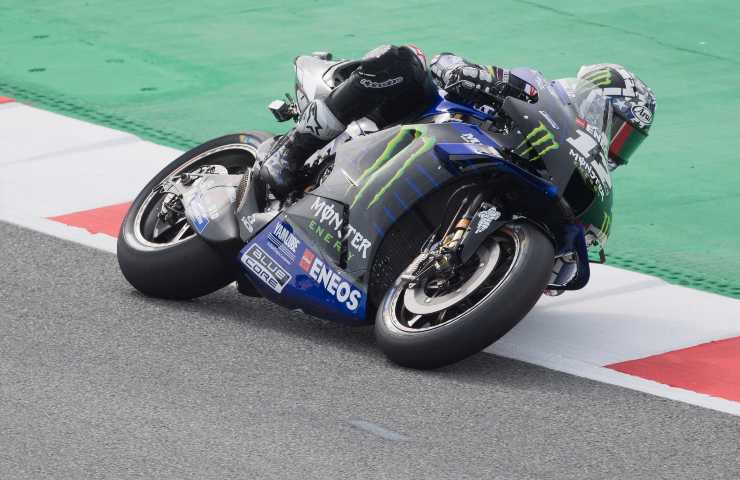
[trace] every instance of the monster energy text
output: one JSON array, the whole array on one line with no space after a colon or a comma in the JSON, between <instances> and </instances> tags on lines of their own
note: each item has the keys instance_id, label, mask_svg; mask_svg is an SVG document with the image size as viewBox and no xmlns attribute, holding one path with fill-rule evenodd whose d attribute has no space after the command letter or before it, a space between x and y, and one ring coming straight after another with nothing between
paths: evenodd
<instances>
[{"instance_id":1,"label":"monster energy text","mask_svg":"<svg viewBox=\"0 0 740 480\"><path fill-rule=\"evenodd\" d=\"M353 250L361 254L363 258L367 258L368 250L373 244L365 238L363 234L350 224L347 224L344 231L341 229L344 224L344 220L332 202L318 197L310 207L317 219L309 221L309 228L316 236L329 245L339 253L342 251L342 244L345 240ZM352 258L352 252L348 252L348 260Z\"/></svg>"}]
</instances>

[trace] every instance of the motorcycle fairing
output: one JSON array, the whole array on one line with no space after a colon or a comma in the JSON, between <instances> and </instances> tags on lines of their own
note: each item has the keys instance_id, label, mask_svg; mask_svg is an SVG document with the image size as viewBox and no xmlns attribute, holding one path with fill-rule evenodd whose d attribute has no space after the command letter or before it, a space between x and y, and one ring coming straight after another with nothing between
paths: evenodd
<instances>
[{"instance_id":1,"label":"motorcycle fairing","mask_svg":"<svg viewBox=\"0 0 740 480\"><path fill-rule=\"evenodd\" d=\"M493 118L493 117L484 112L452 101L446 100L444 92L439 92L438 97L433 101L429 107L419 118L424 118L441 114L441 113L456 114L462 114L471 116L479 120L488 120Z\"/></svg>"},{"instance_id":2,"label":"motorcycle fairing","mask_svg":"<svg viewBox=\"0 0 740 480\"><path fill-rule=\"evenodd\" d=\"M557 189L550 183L505 160L496 147L497 143L475 126L462 123L447 123L400 126L362 137L338 146L333 170L318 188L308 193L269 224L241 250L240 259L246 273L262 295L279 304L325 318L348 323L366 322L369 273L377 249L390 227L428 194L465 175L476 175L487 169L503 172L540 192L544 201L554 204L558 197ZM579 237L572 234L558 242L564 249L578 250ZM256 244L263 253L264 264L255 266L254 258L244 258ZM279 289L275 289L275 277L283 271L288 279ZM587 268L578 278L579 284L589 277Z\"/></svg>"},{"instance_id":3,"label":"motorcycle fairing","mask_svg":"<svg viewBox=\"0 0 740 480\"><path fill-rule=\"evenodd\" d=\"M285 219L313 253L321 255L321 260L366 293L369 281L368 274L378 247L389 228L428 194L465 175L477 175L486 169L498 170L515 177L540 191L545 201L554 202L557 193L552 185L506 161L496 147L496 142L476 127L465 123L447 123L400 126L362 137L337 147L337 157L332 171L321 185L287 209ZM361 320L358 312L352 312L352 320Z\"/></svg>"},{"instance_id":4,"label":"motorcycle fairing","mask_svg":"<svg viewBox=\"0 0 740 480\"><path fill-rule=\"evenodd\" d=\"M316 237L316 222L322 215L333 220L334 225L342 225L344 248L333 248L332 259L358 278L368 270L375 252L389 227L429 193L440 188L451 180L460 176L479 172L480 168L469 168L474 162L486 164L486 157L477 156L475 161L458 161L436 153L435 146L442 144L465 143L462 134L494 149L495 143L476 128L461 123L396 126L337 146L335 163L331 173L320 186L288 209L289 219L308 236ZM316 196L335 202L325 208L316 203ZM346 252L345 256L339 255L340 250Z\"/></svg>"},{"instance_id":5,"label":"motorcycle fairing","mask_svg":"<svg viewBox=\"0 0 740 480\"><path fill-rule=\"evenodd\" d=\"M366 290L357 284L329 258L325 256L326 248L304 237L287 219L287 215L283 214L276 218L243 247L239 254L239 261L243 271L260 294L271 301L291 309L299 309L307 313L335 321L350 323L356 323L365 319L366 301Z\"/></svg>"},{"instance_id":6,"label":"motorcycle fairing","mask_svg":"<svg viewBox=\"0 0 740 480\"><path fill-rule=\"evenodd\" d=\"M293 204L255 236L241 251L239 259L245 273L262 295L279 304L325 318L352 323L365 320L369 269L376 249L388 228L421 198L457 176L466 174L465 165L455 165L456 161L435 154L434 147L440 140L447 144L464 141L460 135L493 149L494 143L477 129L461 125L419 125L401 126L366 136L338 146L333 170L321 186Z\"/></svg>"},{"instance_id":7,"label":"motorcycle fairing","mask_svg":"<svg viewBox=\"0 0 740 480\"><path fill-rule=\"evenodd\" d=\"M217 244L231 241L238 237L238 228L233 212L233 205L236 194L236 190L242 176L236 175L213 174L200 176L192 185L186 186L179 182L174 182L173 186L183 197L186 219L199 235L211 243Z\"/></svg>"}]
</instances>

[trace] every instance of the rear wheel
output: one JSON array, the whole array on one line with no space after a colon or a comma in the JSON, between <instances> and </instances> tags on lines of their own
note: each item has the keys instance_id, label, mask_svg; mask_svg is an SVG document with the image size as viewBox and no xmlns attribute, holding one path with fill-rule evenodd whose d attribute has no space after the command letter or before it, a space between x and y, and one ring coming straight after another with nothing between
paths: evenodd
<instances>
[{"instance_id":1,"label":"rear wheel","mask_svg":"<svg viewBox=\"0 0 740 480\"><path fill-rule=\"evenodd\" d=\"M171 299L187 299L202 296L217 290L235 280L235 270L219 251L199 237L185 219L184 210L178 198L162 189L162 184L176 175L206 170L212 173L240 174L253 165L257 148L261 142L272 136L267 132L247 132L217 138L186 152L163 169L141 192L133 202L124 220L118 237L117 250L119 265L124 276L131 285L146 295Z\"/></svg>"},{"instance_id":2,"label":"rear wheel","mask_svg":"<svg viewBox=\"0 0 740 480\"><path fill-rule=\"evenodd\" d=\"M535 226L526 222L514 222L504 226L484 242L474 256L453 275L441 278L430 275L417 284L405 282L399 278L386 294L377 313L375 332L380 347L391 360L403 366L422 369L437 368L463 359L481 350L501 337L517 324L531 309L540 297L548 282L554 259L554 247L549 238Z\"/></svg>"}]
</instances>

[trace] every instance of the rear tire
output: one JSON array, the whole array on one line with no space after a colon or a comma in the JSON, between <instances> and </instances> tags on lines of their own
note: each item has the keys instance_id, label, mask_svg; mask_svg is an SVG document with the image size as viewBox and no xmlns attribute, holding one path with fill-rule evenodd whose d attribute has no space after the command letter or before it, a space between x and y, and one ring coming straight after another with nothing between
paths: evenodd
<instances>
[{"instance_id":1,"label":"rear tire","mask_svg":"<svg viewBox=\"0 0 740 480\"><path fill-rule=\"evenodd\" d=\"M169 164L150 181L133 202L122 224L117 243L118 262L124 277L135 288L146 295L169 299L191 299L211 293L222 288L236 279L235 260L224 256L221 252L193 233L188 238L158 245L153 238L147 238L146 221L141 218L137 219L140 210L146 209L142 216L156 215L156 202L150 195L161 182L174 174L193 170L202 165L215 164L228 166L229 173L243 172L252 165L258 145L273 135L268 133L254 131L224 136L205 143L185 153Z\"/></svg>"},{"instance_id":2,"label":"rear tire","mask_svg":"<svg viewBox=\"0 0 740 480\"><path fill-rule=\"evenodd\" d=\"M507 224L501 230L515 236L519 251L513 258L507 274L477 303L453 318L428 328L414 329L398 320L403 315L405 286L396 283L386 294L377 313L375 332L379 346L389 359L402 366L419 369L431 369L454 363L478 352L500 338L510 330L530 311L542 294L549 280L554 260L554 248L550 239L534 225L524 222Z\"/></svg>"}]
</instances>

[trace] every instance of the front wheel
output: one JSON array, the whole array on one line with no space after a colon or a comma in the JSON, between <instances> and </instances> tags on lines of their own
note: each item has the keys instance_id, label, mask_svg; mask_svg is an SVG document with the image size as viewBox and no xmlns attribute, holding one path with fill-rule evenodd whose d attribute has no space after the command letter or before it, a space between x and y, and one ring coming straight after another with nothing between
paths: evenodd
<instances>
[{"instance_id":1,"label":"front wheel","mask_svg":"<svg viewBox=\"0 0 740 480\"><path fill-rule=\"evenodd\" d=\"M262 132L249 132L242 134L227 135L210 141L186 152L163 169L141 192L133 202L122 224L117 243L118 261L123 275L131 285L146 295L170 299L189 299L212 293L236 279L234 269L221 253L198 236L186 220L181 202L176 196L163 190L160 186L170 178L202 169L209 169L215 173L240 174L253 165L258 145L272 135Z\"/></svg>"},{"instance_id":2,"label":"front wheel","mask_svg":"<svg viewBox=\"0 0 740 480\"><path fill-rule=\"evenodd\" d=\"M550 239L538 228L528 222L513 222L504 226L485 241L473 257L457 271L454 277L439 278L431 277L410 286L399 279L387 292L378 311L375 326L375 334L381 350L394 362L407 367L422 369L436 368L456 362L478 352L500 338L516 325L533 308L549 281L554 259L554 247Z\"/></svg>"}]
</instances>

